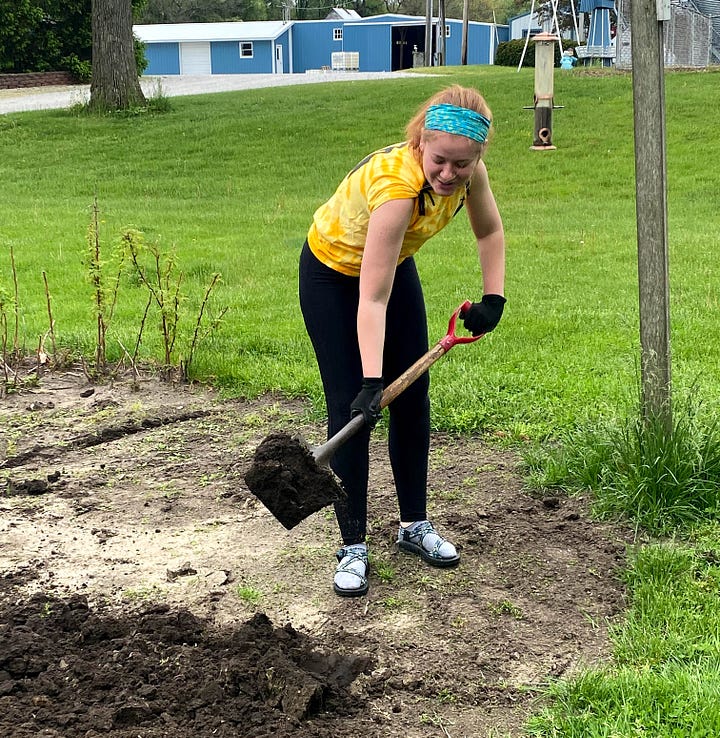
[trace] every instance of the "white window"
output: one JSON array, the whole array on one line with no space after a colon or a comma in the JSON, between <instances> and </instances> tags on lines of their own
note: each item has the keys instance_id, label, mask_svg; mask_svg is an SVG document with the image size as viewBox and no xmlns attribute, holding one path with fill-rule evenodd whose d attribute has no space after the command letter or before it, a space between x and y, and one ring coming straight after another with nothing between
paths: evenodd
<instances>
[{"instance_id":1,"label":"white window","mask_svg":"<svg viewBox=\"0 0 720 738\"><path fill-rule=\"evenodd\" d=\"M336 41L342 41L343 39L343 28L334 28L333 31L333 40Z\"/></svg>"},{"instance_id":2,"label":"white window","mask_svg":"<svg viewBox=\"0 0 720 738\"><path fill-rule=\"evenodd\" d=\"M451 28L449 24L447 25L445 25L445 30L444 34L446 38L449 38L451 35Z\"/></svg>"},{"instance_id":3,"label":"white window","mask_svg":"<svg viewBox=\"0 0 720 738\"><path fill-rule=\"evenodd\" d=\"M252 58L254 49L253 48L253 42L240 42L239 48L240 52L240 58Z\"/></svg>"}]
</instances>

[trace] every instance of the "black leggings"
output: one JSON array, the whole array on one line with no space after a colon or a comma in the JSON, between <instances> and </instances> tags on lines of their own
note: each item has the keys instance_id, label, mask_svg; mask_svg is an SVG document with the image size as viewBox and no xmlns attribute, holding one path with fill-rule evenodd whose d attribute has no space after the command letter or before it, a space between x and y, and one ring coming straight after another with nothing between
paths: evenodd
<instances>
[{"instance_id":1,"label":"black leggings","mask_svg":"<svg viewBox=\"0 0 720 738\"><path fill-rule=\"evenodd\" d=\"M318 362L328 411L328 439L350 421L350 406L362 386L362 369L357 337L357 315L359 296L359 278L344 275L321 264L305 242L300 258L299 293L302 313ZM429 377L427 371L389 405L389 455L396 489L401 521L426 520L427 474L430 429L429 406ZM383 369L386 386L428 351L427 323L421 285L413 258L407 258L397 268L387 309ZM364 542L367 530L369 429L365 427L341 446L331 461L331 467L341 481L348 501L334 506L344 545Z\"/></svg>"}]
</instances>

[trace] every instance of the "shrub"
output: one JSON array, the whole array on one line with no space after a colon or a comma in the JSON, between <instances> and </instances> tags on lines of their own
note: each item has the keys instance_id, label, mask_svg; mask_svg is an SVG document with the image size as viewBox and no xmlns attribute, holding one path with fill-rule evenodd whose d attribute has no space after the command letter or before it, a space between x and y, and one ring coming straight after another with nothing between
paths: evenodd
<instances>
[{"instance_id":1,"label":"shrub","mask_svg":"<svg viewBox=\"0 0 720 738\"><path fill-rule=\"evenodd\" d=\"M77 82L82 83L89 83L91 78L91 61L79 59L77 55L73 54L63 58L61 62L62 68L71 73Z\"/></svg>"}]
</instances>

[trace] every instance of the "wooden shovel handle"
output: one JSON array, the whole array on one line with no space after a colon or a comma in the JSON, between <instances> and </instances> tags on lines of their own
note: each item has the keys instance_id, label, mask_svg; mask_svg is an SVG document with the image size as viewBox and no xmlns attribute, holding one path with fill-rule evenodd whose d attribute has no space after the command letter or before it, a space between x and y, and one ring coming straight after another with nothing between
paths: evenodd
<instances>
[{"instance_id":1,"label":"wooden shovel handle","mask_svg":"<svg viewBox=\"0 0 720 738\"><path fill-rule=\"evenodd\" d=\"M455 333L455 325L460 312L469 307L471 302L467 301L457 308L451 316L446 336L437 343L395 380L384 389L379 407L384 408L388 405L410 385L424 373L451 348L458 343L471 343L482 336L470 336L458 337ZM320 465L327 464L337 450L344 442L357 433L364 424L364 417L361 413L351 419L344 427L325 443L311 450L315 461Z\"/></svg>"},{"instance_id":2,"label":"wooden shovel handle","mask_svg":"<svg viewBox=\"0 0 720 738\"><path fill-rule=\"evenodd\" d=\"M429 369L440 357L446 353L446 350L442 344L438 343L412 365L408 369L389 385L384 390L381 400L380 407L384 409L388 405L411 384Z\"/></svg>"},{"instance_id":3,"label":"wooden shovel handle","mask_svg":"<svg viewBox=\"0 0 720 738\"><path fill-rule=\"evenodd\" d=\"M410 367L384 390L379 407L384 408L400 394L447 351L439 342ZM352 417L350 421L325 443L311 450L316 463L321 466L328 464L334 454L346 441L360 430L365 423L364 416L360 413Z\"/></svg>"}]
</instances>

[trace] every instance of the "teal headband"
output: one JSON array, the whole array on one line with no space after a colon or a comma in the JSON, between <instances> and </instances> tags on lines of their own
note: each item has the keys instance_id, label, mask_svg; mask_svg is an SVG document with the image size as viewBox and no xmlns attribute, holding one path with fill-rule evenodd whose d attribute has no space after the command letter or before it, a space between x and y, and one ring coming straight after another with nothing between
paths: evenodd
<instances>
[{"instance_id":1,"label":"teal headband","mask_svg":"<svg viewBox=\"0 0 720 738\"><path fill-rule=\"evenodd\" d=\"M426 114L424 127L429 130L435 130L463 136L481 143L486 141L491 122L487 117L470 109L449 104L437 104L429 107Z\"/></svg>"}]
</instances>

